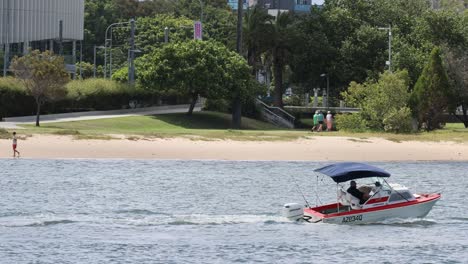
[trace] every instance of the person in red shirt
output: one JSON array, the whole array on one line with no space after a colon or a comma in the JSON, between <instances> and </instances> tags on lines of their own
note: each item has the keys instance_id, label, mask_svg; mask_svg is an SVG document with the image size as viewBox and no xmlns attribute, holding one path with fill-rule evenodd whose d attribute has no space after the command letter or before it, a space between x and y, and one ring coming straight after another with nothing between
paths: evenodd
<instances>
[{"instance_id":1,"label":"person in red shirt","mask_svg":"<svg viewBox=\"0 0 468 264\"><path fill-rule=\"evenodd\" d=\"M12 146L13 150L13 157L17 157L16 156L17 153L19 158L20 157L20 153L17 149L17 141L16 132L13 132Z\"/></svg>"}]
</instances>

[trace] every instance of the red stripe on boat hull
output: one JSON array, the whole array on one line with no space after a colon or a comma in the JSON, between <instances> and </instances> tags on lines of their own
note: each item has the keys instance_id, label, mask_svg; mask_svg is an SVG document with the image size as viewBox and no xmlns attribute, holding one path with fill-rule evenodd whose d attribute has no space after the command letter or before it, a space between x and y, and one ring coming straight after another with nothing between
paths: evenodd
<instances>
[{"instance_id":1,"label":"red stripe on boat hull","mask_svg":"<svg viewBox=\"0 0 468 264\"><path fill-rule=\"evenodd\" d=\"M412 201L380 206L371 208L359 209L354 209L350 211L342 212L339 213L323 214L319 212L327 208L336 208L338 204L330 204L318 207L312 208L305 208L304 213L317 216L324 219L329 218L350 215L379 211L398 208L425 203L440 199L441 194L421 194L418 198ZM321 210L315 210L320 209Z\"/></svg>"}]
</instances>

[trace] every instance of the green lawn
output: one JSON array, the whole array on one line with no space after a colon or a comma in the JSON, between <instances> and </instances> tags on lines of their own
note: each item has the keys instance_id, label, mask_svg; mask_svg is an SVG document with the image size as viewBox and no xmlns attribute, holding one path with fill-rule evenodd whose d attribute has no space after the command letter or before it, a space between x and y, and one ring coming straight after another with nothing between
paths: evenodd
<instances>
[{"instance_id":1,"label":"green lawn","mask_svg":"<svg viewBox=\"0 0 468 264\"><path fill-rule=\"evenodd\" d=\"M93 120L53 123L44 123L38 128L33 125L26 125L24 133L29 133L34 134L39 133L69 135L73 135L78 138L110 138L106 135L121 134L129 136L154 137L161 137L165 138L174 137L187 137L206 140L215 139L258 140L291 140L308 134L303 131L281 130L268 123L248 118L242 118L242 130L230 130L231 115L213 112L198 112L190 116L183 114L166 114L151 116L138 116Z\"/></svg>"},{"instance_id":2,"label":"green lawn","mask_svg":"<svg viewBox=\"0 0 468 264\"><path fill-rule=\"evenodd\" d=\"M157 137L165 138L178 137L184 137L202 140L230 139L235 140L292 140L303 138L326 136L343 136L364 139L378 137L397 142L410 141L445 141L468 142L468 129L465 129L461 123L449 124L443 129L431 132L424 132L412 134L394 134L378 132L352 133L345 131L313 133L306 129L279 129L268 123L248 118L242 118L242 130L230 130L231 115L213 112L196 112L191 117L184 114L167 114L151 116L139 116L93 120L42 124L38 129L32 125L25 126L26 130L22 131L23 134L49 134L72 135L78 138L92 138L111 139L115 134L124 135L128 138Z\"/></svg>"}]
</instances>

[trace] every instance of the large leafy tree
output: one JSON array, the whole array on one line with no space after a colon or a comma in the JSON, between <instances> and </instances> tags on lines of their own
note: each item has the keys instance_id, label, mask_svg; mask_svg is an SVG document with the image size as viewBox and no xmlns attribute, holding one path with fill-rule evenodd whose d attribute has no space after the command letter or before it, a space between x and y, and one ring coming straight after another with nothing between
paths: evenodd
<instances>
[{"instance_id":1,"label":"large leafy tree","mask_svg":"<svg viewBox=\"0 0 468 264\"><path fill-rule=\"evenodd\" d=\"M431 53L430 59L424 68L422 73L415 85L414 91L411 96L411 105L413 112L418 119L420 125L424 127L425 130L429 131L440 128L443 122L443 115L446 110L453 95L448 79L447 74L443 66L440 49L436 47Z\"/></svg>"},{"instance_id":2,"label":"large leafy tree","mask_svg":"<svg viewBox=\"0 0 468 264\"><path fill-rule=\"evenodd\" d=\"M136 38L136 47L144 53L149 53L152 49L159 48L165 44L165 28L167 27L169 31L169 42L174 42L187 41L193 38L193 21L185 17L176 17L166 14L162 14L149 17L145 17L138 19L138 26ZM121 37L121 41L124 42L127 36L128 39L128 30Z\"/></svg>"},{"instance_id":3,"label":"large leafy tree","mask_svg":"<svg viewBox=\"0 0 468 264\"><path fill-rule=\"evenodd\" d=\"M144 17L138 18L135 43L138 50L145 54L154 49L159 48L165 44L165 28L167 27L169 31L169 42L187 41L193 38L193 20L187 17L183 16L178 17L172 14L159 14L148 17ZM227 39L232 39L230 30L234 23L229 20L229 16L224 16L219 14L220 20L215 24L208 22L204 23L203 32L203 40L217 39L225 45L231 42ZM123 67L127 64L127 57L129 30L128 26L114 29L113 39L114 46L113 51L113 64ZM209 7L207 9L212 10L215 8ZM213 21L211 19L207 21Z\"/></svg>"},{"instance_id":4,"label":"large leafy tree","mask_svg":"<svg viewBox=\"0 0 468 264\"><path fill-rule=\"evenodd\" d=\"M40 113L41 107L45 102L57 100L63 98L66 94L65 84L69 82L69 74L65 69L64 58L48 51L42 52L35 50L22 57L15 57L12 62L11 69L17 78L22 80L29 93L34 97L36 104L36 126L40 126Z\"/></svg>"},{"instance_id":5,"label":"large leafy tree","mask_svg":"<svg viewBox=\"0 0 468 264\"><path fill-rule=\"evenodd\" d=\"M331 44L325 32L323 22L323 17L320 15L321 9L313 7L311 15L305 16L298 16L296 19L295 24L298 31L299 44L293 47L293 56L291 61L289 64L293 73L291 79L293 82L302 86L308 91L315 87L319 87L323 80L320 76L322 73L326 73L330 75L329 78L333 83L338 79L331 70L331 63L334 59L336 55L336 50Z\"/></svg>"},{"instance_id":6,"label":"large leafy tree","mask_svg":"<svg viewBox=\"0 0 468 264\"><path fill-rule=\"evenodd\" d=\"M230 100L240 97L244 99L250 97L255 92L249 71L251 71L244 59L234 52L229 50L221 44L210 41L192 41L173 43L167 45L160 49L155 50L149 54L141 58L140 83L145 89L157 89L170 93L191 97L191 103L187 114L191 115L196 102L199 96L216 99L223 98Z\"/></svg>"},{"instance_id":7,"label":"large leafy tree","mask_svg":"<svg viewBox=\"0 0 468 264\"><path fill-rule=\"evenodd\" d=\"M85 41L84 52L84 59L89 62L92 62L93 58L93 45L104 45L105 35L105 31L108 26L113 23L118 21L119 17L118 10L113 0L101 0L97 1L91 0L86 0L85 3L84 28L84 37ZM103 63L99 61L99 65ZM100 57L97 59L100 60Z\"/></svg>"},{"instance_id":8,"label":"large leafy tree","mask_svg":"<svg viewBox=\"0 0 468 264\"><path fill-rule=\"evenodd\" d=\"M137 10L137 15L140 16L146 17L147 16L152 16L158 14L166 14L170 13L174 11L174 6L173 1L169 0L153 0L151 1L140 1Z\"/></svg>"},{"instance_id":9,"label":"large leafy tree","mask_svg":"<svg viewBox=\"0 0 468 264\"><path fill-rule=\"evenodd\" d=\"M201 20L203 24L203 40L214 40L223 44L232 49L235 49L236 16L228 7L227 2L223 0L174 0L174 13L176 17L183 16L195 20Z\"/></svg>"},{"instance_id":10,"label":"large leafy tree","mask_svg":"<svg viewBox=\"0 0 468 264\"><path fill-rule=\"evenodd\" d=\"M136 55L146 54L155 49L159 48L165 44L165 28L167 27L169 31L169 42L187 41L193 38L193 31L192 29L193 21L185 17L174 17L173 15L165 14L159 14L149 17L142 17L137 20L137 29L135 39L135 46L141 52ZM118 27L113 32L113 46L112 50L113 62L113 68L127 68L128 50L129 49L128 38L130 33L128 27ZM119 72L128 71L125 69L120 69Z\"/></svg>"},{"instance_id":11,"label":"large leafy tree","mask_svg":"<svg viewBox=\"0 0 468 264\"><path fill-rule=\"evenodd\" d=\"M308 16L296 19L295 25L300 30L301 44L295 45L294 56L294 63L291 64L294 74L292 79L312 88L322 84L321 73L327 73L329 77L331 86L335 88L330 91L336 94L347 87L350 81L364 82L369 77L377 79L379 73L384 70L388 47L386 32L377 30L378 27L387 26L395 22L391 19L400 15L395 11L394 4L387 0L364 1L364 0L350 1L326 0L323 8L313 8Z\"/></svg>"}]
</instances>

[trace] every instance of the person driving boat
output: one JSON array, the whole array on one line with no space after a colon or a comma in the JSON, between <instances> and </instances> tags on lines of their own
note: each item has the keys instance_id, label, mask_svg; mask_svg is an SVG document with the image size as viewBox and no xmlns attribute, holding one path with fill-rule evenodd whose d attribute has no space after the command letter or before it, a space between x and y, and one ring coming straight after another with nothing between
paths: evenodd
<instances>
[{"instance_id":1,"label":"person driving boat","mask_svg":"<svg viewBox=\"0 0 468 264\"><path fill-rule=\"evenodd\" d=\"M351 194L353 196L359 199L360 200L360 204L364 204L369 197L369 195L361 191L357 188L357 185L355 181L353 180L354 181L350 181L350 186L347 190L347 192Z\"/></svg>"}]
</instances>

